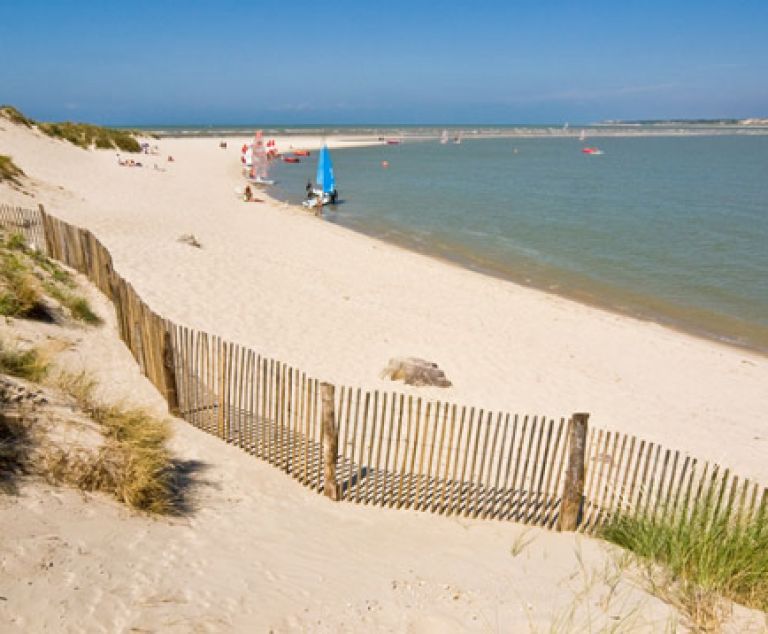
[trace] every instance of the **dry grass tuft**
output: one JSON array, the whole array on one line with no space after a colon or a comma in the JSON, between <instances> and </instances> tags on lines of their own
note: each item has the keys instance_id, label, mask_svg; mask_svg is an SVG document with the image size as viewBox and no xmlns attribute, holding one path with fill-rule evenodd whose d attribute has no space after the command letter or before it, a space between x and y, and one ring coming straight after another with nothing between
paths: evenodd
<instances>
[{"instance_id":1,"label":"dry grass tuft","mask_svg":"<svg viewBox=\"0 0 768 634\"><path fill-rule=\"evenodd\" d=\"M0 373L6 374L35 382L41 381L46 375L48 371L48 364L37 350L33 348L25 350L19 348L0 339Z\"/></svg>"},{"instance_id":2,"label":"dry grass tuft","mask_svg":"<svg viewBox=\"0 0 768 634\"><path fill-rule=\"evenodd\" d=\"M20 186L22 181L18 180L26 174L15 164L10 156L4 155L0 155L0 182L7 181L14 185Z\"/></svg>"},{"instance_id":3,"label":"dry grass tuft","mask_svg":"<svg viewBox=\"0 0 768 634\"><path fill-rule=\"evenodd\" d=\"M177 492L175 466L166 444L170 434L168 423L149 415L145 410L98 403L93 396L95 382L87 373L73 374L63 373L57 379L58 386L70 395L85 412L98 424L105 439L104 445L94 450L84 449L66 452L58 449L49 450L44 457L46 475L52 482L63 482L87 491L99 491L111 494L119 501L133 508L153 513L168 514L176 512Z\"/></svg>"},{"instance_id":4,"label":"dry grass tuft","mask_svg":"<svg viewBox=\"0 0 768 634\"><path fill-rule=\"evenodd\" d=\"M4 249L0 253L0 315L15 317L24 317L34 313L41 306L42 298L39 280L33 275L23 255Z\"/></svg>"},{"instance_id":5,"label":"dry grass tuft","mask_svg":"<svg viewBox=\"0 0 768 634\"><path fill-rule=\"evenodd\" d=\"M74 292L76 285L72 276L42 253L27 248L24 237L18 234L7 236L0 234L0 314L11 317L52 319L51 310L44 300L45 295L55 299L73 319L92 325L99 325L103 321L92 309L86 298Z\"/></svg>"},{"instance_id":6,"label":"dry grass tuft","mask_svg":"<svg viewBox=\"0 0 768 634\"><path fill-rule=\"evenodd\" d=\"M9 105L2 105L0 108L0 116L5 118L14 123L30 127L34 126L34 121L27 117L16 108Z\"/></svg>"},{"instance_id":7,"label":"dry grass tuft","mask_svg":"<svg viewBox=\"0 0 768 634\"><path fill-rule=\"evenodd\" d=\"M30 449L30 443L28 427L22 415L0 413L0 491L9 491L13 489L13 480L15 476L25 471Z\"/></svg>"}]
</instances>

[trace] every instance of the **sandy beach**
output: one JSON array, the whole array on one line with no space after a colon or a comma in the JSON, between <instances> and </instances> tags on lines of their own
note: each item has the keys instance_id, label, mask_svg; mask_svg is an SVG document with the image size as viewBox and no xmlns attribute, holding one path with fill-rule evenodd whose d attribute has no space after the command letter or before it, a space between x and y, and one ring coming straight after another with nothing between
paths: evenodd
<instances>
[{"instance_id":1,"label":"sandy beach","mask_svg":"<svg viewBox=\"0 0 768 634\"><path fill-rule=\"evenodd\" d=\"M144 167L120 167L115 151L86 151L0 120L0 146L30 177L21 191L0 184L0 201L32 207L41 202L50 213L92 230L113 254L116 267L155 310L176 322L225 337L338 384L397 391L486 408L559 417L587 410L592 425L628 432L730 467L744 476L767 482L768 358L465 270L358 234L258 194L264 202L246 203L234 192L245 185L239 166L240 139L230 139L226 151L212 138L151 140L161 154L136 157ZM308 631L319 632L600 631L620 623L624 631L657 631L678 626L677 615L616 566L615 551L596 540L499 523L332 503L308 491L274 469L178 420L172 446L181 459L200 462L194 514L181 519L155 520L133 514L104 499L40 485L3 501L0 582L8 601L1 614L9 631ZM119 341L109 304L94 293L93 303L108 323L91 335L76 334L77 344L65 361L71 369L96 368L109 398L129 398L162 413L164 405ZM453 384L451 388L407 388L379 376L391 356L419 356L439 364ZM278 149L318 149L322 138L278 139ZM376 139L326 139L333 149ZM203 246L195 250L177 239L192 233Z\"/></svg>"},{"instance_id":2,"label":"sandy beach","mask_svg":"<svg viewBox=\"0 0 768 634\"><path fill-rule=\"evenodd\" d=\"M36 199L10 192L21 205L42 202L51 213L93 230L111 251L118 267L155 310L177 322L222 336L300 368L321 379L356 387L403 390L403 386L379 377L391 356L419 356L439 364L454 385L449 389L418 389L421 396L515 413L539 413L560 418L578 410L591 413L591 425L623 431L732 467L747 477L768 480L765 456L768 445L763 419L768 408L768 358L468 271L355 233L259 195L263 203L244 203L234 190L244 187L239 165L240 139L230 139L227 151L218 148L218 139L161 139L159 156L143 156L145 168L118 167L115 152L89 152L10 126L2 134L3 147L35 181ZM292 137L277 144L316 150L322 139ZM193 233L204 247L198 251L176 241L179 235ZM328 139L330 147L374 142L370 139Z\"/></svg>"}]
</instances>

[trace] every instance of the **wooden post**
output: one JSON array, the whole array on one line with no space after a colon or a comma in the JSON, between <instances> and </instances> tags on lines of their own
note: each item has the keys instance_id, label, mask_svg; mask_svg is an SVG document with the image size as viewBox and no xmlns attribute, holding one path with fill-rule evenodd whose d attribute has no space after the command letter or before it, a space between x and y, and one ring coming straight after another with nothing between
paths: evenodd
<instances>
[{"instance_id":1,"label":"wooden post","mask_svg":"<svg viewBox=\"0 0 768 634\"><path fill-rule=\"evenodd\" d=\"M324 382L321 384L322 406L322 447L324 471L324 495L334 501L340 500L340 492L336 477L336 470L338 454L338 428L336 423L334 407L334 385Z\"/></svg>"},{"instance_id":2,"label":"wooden post","mask_svg":"<svg viewBox=\"0 0 768 634\"><path fill-rule=\"evenodd\" d=\"M43 204L42 203L38 205L40 212L46 251L47 257L54 258L53 238L50 234L49 228L49 224L47 221L47 215Z\"/></svg>"},{"instance_id":3,"label":"wooden post","mask_svg":"<svg viewBox=\"0 0 768 634\"><path fill-rule=\"evenodd\" d=\"M162 357L166 400L168 405L169 412L174 416L180 416L181 413L179 405L177 384L173 350L171 336L167 326L164 330Z\"/></svg>"},{"instance_id":4,"label":"wooden post","mask_svg":"<svg viewBox=\"0 0 768 634\"><path fill-rule=\"evenodd\" d=\"M569 428L569 451L566 475L559 518L559 530L564 531L574 531L577 527L583 499L585 479L585 462L586 442L589 413L574 413L570 421Z\"/></svg>"}]
</instances>

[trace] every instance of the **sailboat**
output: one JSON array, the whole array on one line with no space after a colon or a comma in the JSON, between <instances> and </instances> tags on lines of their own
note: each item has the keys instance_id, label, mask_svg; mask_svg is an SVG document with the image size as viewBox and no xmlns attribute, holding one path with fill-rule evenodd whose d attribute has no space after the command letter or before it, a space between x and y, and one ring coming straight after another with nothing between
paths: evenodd
<instances>
[{"instance_id":1,"label":"sailboat","mask_svg":"<svg viewBox=\"0 0 768 634\"><path fill-rule=\"evenodd\" d=\"M273 185L275 181L268 178L268 157L261 130L258 130L255 135L253 144L249 147L247 147L243 155L243 162L246 166L247 178L251 183L263 185Z\"/></svg>"},{"instance_id":2,"label":"sailboat","mask_svg":"<svg viewBox=\"0 0 768 634\"><path fill-rule=\"evenodd\" d=\"M440 143L443 144L447 144L449 139L448 136L448 131L444 129L442 132L440 139Z\"/></svg>"},{"instance_id":3,"label":"sailboat","mask_svg":"<svg viewBox=\"0 0 768 634\"><path fill-rule=\"evenodd\" d=\"M579 137L579 141L584 142L586 139L586 131L582 129L580 134Z\"/></svg>"},{"instance_id":4,"label":"sailboat","mask_svg":"<svg viewBox=\"0 0 768 634\"><path fill-rule=\"evenodd\" d=\"M306 207L311 208L336 203L338 194L336 188L334 171L329 151L327 145L323 145L318 158L318 164L316 178L316 187L310 189L308 193L308 199L302 203Z\"/></svg>"}]
</instances>

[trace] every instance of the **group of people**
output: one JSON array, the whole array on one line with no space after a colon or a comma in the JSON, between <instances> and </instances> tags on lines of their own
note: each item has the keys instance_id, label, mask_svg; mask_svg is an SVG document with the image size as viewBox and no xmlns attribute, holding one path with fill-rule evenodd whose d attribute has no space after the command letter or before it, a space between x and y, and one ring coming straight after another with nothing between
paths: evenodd
<instances>
[{"instance_id":1,"label":"group of people","mask_svg":"<svg viewBox=\"0 0 768 634\"><path fill-rule=\"evenodd\" d=\"M123 159L120 154L116 154L117 160L119 166L136 167L143 167L142 163L130 158L126 159ZM169 162L174 162L174 158L170 155L168 155L167 160ZM166 171L163 169L158 167L156 163L154 165L154 169L160 171Z\"/></svg>"},{"instance_id":2,"label":"group of people","mask_svg":"<svg viewBox=\"0 0 768 634\"><path fill-rule=\"evenodd\" d=\"M142 163L135 161L132 159L122 159L118 153L117 157L118 165L122 166L133 167L143 167Z\"/></svg>"}]
</instances>

